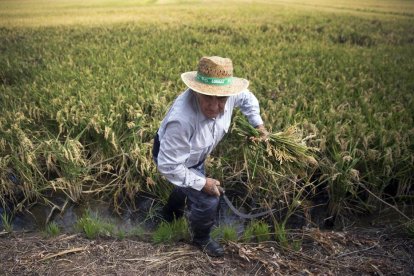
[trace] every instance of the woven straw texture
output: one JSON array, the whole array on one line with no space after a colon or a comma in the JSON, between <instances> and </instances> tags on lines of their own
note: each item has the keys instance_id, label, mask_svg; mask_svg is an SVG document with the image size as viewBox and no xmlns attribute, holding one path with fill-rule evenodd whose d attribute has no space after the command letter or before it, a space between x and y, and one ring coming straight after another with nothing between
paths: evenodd
<instances>
[{"instance_id":1,"label":"woven straw texture","mask_svg":"<svg viewBox=\"0 0 414 276\"><path fill-rule=\"evenodd\" d=\"M199 62L198 67L198 73L202 75L207 77L220 78L225 78L232 77L232 83L228 85L221 85L205 84L196 79L197 71L186 72L181 75L183 82L191 89L196 92L207 95L218 96L229 96L238 94L247 88L250 83L245 79L233 77L233 67L231 59L214 56L212 57L202 57Z\"/></svg>"}]
</instances>

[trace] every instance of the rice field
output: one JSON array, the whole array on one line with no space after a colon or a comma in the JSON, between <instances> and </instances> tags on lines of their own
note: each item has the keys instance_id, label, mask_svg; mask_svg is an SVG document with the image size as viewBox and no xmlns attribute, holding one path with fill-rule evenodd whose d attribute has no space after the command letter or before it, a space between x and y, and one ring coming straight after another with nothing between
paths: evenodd
<instances>
[{"instance_id":1,"label":"rice field","mask_svg":"<svg viewBox=\"0 0 414 276\"><path fill-rule=\"evenodd\" d=\"M0 201L3 207L12 205L17 212L37 201L47 205L55 194L63 194L73 202L79 202L90 196L109 198L116 207L133 204L137 193L145 191L153 194L163 203L171 188L157 172L151 157L152 139L170 104L185 88L179 77L182 72L193 70L202 55L217 55L232 58L236 75L250 80L250 88L259 100L265 125L272 133L281 135L307 148L313 159L271 159L256 145L247 143L242 131L243 121L237 113L232 130L207 163L207 173L221 181L228 190L243 188L245 200L255 199L260 207L275 206L288 209L287 215L306 208L309 201L318 196L326 197L329 211L332 216L372 213L386 203L394 205L412 204L414 171L414 3L410 1L306 1L145 1L137 0L115 1L0 0Z\"/></svg>"}]
</instances>

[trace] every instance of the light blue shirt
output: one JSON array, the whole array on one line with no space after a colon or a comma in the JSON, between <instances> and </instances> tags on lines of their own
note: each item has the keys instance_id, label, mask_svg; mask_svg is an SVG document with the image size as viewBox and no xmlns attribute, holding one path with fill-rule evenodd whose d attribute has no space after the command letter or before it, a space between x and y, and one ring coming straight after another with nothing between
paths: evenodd
<instances>
[{"instance_id":1,"label":"light blue shirt","mask_svg":"<svg viewBox=\"0 0 414 276\"><path fill-rule=\"evenodd\" d=\"M257 98L250 91L246 90L239 94L228 98L223 113L218 115L215 119L209 119L201 112L195 92L188 89L185 92L178 96L165 117L162 122L158 132L160 143L160 148L157 159L157 163L158 169L172 184L183 187L191 187L197 190L201 190L204 186L206 181L206 177L202 175L196 170L191 168L199 163L209 155L228 131L231 123L231 119L234 107L239 107L241 111L247 118L250 124L255 127L263 123Z\"/></svg>"}]
</instances>

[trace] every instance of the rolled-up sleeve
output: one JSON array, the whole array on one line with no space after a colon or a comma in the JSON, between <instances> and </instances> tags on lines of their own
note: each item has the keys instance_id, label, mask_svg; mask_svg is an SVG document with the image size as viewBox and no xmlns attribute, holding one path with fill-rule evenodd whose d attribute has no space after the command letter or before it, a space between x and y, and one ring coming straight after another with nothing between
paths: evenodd
<instances>
[{"instance_id":1,"label":"rolled-up sleeve","mask_svg":"<svg viewBox=\"0 0 414 276\"><path fill-rule=\"evenodd\" d=\"M239 107L241 111L246 117L251 125L254 127L256 127L263 124L263 121L260 115L260 110L259 103L257 99L251 91L245 90L237 96L235 105Z\"/></svg>"},{"instance_id":2,"label":"rolled-up sleeve","mask_svg":"<svg viewBox=\"0 0 414 276\"><path fill-rule=\"evenodd\" d=\"M158 156L158 169L162 175L166 177L172 184L182 187L191 187L197 190L201 190L204 186L206 181L205 177L194 169L190 169L185 166L185 162L189 158L191 147L190 143L191 133L191 127L185 124L185 122L173 121L166 125L164 134L160 142L160 150Z\"/></svg>"}]
</instances>

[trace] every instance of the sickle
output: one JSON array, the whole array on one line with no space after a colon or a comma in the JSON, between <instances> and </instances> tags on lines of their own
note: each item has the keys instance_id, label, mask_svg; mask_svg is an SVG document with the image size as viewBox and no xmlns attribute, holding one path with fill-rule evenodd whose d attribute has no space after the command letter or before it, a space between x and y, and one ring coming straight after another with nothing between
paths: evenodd
<instances>
[{"instance_id":1,"label":"sickle","mask_svg":"<svg viewBox=\"0 0 414 276\"><path fill-rule=\"evenodd\" d=\"M238 216L245 219L251 219L264 216L267 215L269 215L276 211L277 210L273 209L257 213L251 214L252 213L246 214L241 212L236 208L225 194L225 192L223 188L219 186L218 187L220 194L221 199L225 199L224 200L230 209Z\"/></svg>"}]
</instances>

